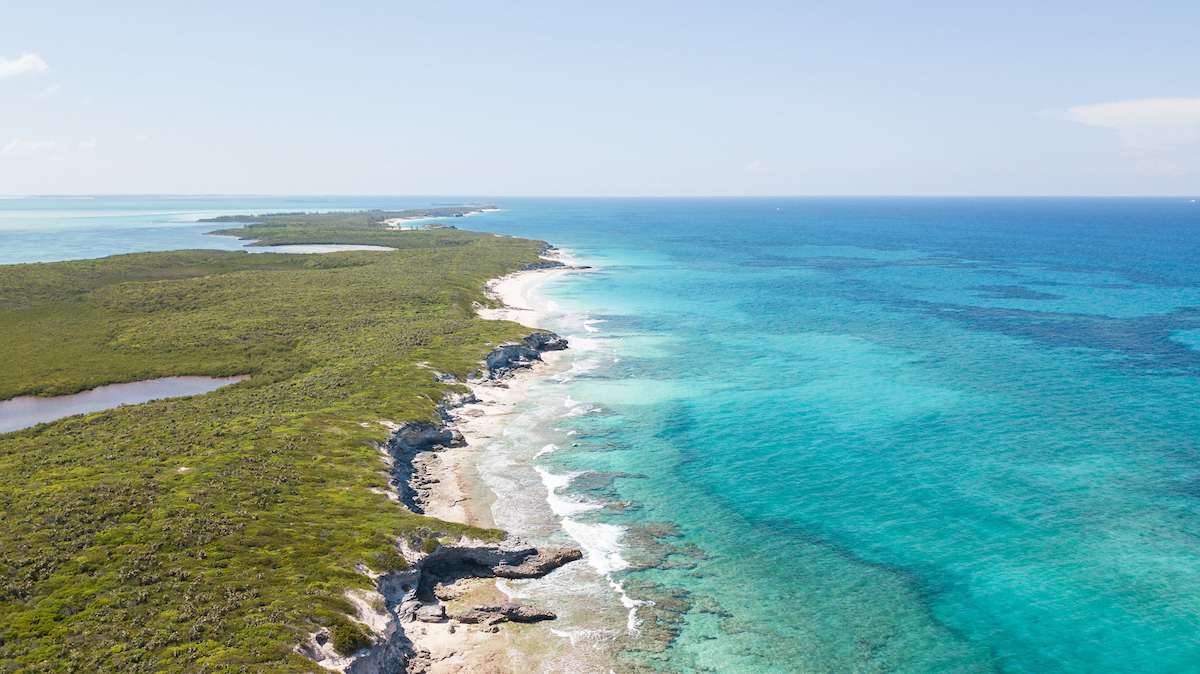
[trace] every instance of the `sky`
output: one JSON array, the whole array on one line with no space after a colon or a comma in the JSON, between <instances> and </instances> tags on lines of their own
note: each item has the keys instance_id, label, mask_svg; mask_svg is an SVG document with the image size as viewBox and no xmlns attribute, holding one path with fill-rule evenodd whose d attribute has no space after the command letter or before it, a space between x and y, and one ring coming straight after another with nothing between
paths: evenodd
<instances>
[{"instance_id":1,"label":"sky","mask_svg":"<svg viewBox=\"0 0 1200 674\"><path fill-rule=\"evenodd\" d=\"M0 2L0 194L192 193L259 194L572 195L1188 195L1200 194L1200 2L704 2L353 2Z\"/></svg>"}]
</instances>

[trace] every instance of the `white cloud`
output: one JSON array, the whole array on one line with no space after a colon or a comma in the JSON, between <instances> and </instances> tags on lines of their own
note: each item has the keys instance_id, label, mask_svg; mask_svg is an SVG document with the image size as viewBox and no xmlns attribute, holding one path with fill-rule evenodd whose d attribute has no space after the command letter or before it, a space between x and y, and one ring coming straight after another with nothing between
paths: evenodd
<instances>
[{"instance_id":1,"label":"white cloud","mask_svg":"<svg viewBox=\"0 0 1200 674\"><path fill-rule=\"evenodd\" d=\"M52 153L60 149L61 145L58 141L50 140L36 140L17 138L9 142L0 149L0 155L13 156L25 156Z\"/></svg>"},{"instance_id":2,"label":"white cloud","mask_svg":"<svg viewBox=\"0 0 1200 674\"><path fill-rule=\"evenodd\" d=\"M27 52L15 58L10 59L0 58L0 79L32 73L42 72L48 69L48 64L37 53Z\"/></svg>"},{"instance_id":3,"label":"white cloud","mask_svg":"<svg viewBox=\"0 0 1200 674\"><path fill-rule=\"evenodd\" d=\"M67 140L14 138L0 147L0 157L18 157L28 159L40 158L58 161L73 157L78 157L89 154L94 153L97 147L97 142L95 138L88 138L76 142Z\"/></svg>"},{"instance_id":4,"label":"white cloud","mask_svg":"<svg viewBox=\"0 0 1200 674\"><path fill-rule=\"evenodd\" d=\"M1169 151L1181 149L1200 143L1200 98L1153 98L1121 101L1071 107L1067 112L1068 119L1090 126L1115 130L1123 143L1133 149L1149 151Z\"/></svg>"}]
</instances>

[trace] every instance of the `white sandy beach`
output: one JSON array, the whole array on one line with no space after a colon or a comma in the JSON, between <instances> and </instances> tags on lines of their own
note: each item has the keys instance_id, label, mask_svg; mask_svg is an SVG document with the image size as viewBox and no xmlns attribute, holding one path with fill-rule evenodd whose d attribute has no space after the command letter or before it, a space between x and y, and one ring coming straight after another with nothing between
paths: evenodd
<instances>
[{"instance_id":1,"label":"white sandy beach","mask_svg":"<svg viewBox=\"0 0 1200 674\"><path fill-rule=\"evenodd\" d=\"M424 505L426 514L446 520L486 527L497 527L493 509L498 500L511 495L494 493L479 469L495 440L502 438L513 417L519 414L533 384L566 369L567 352L544 352L544 362L530 369L520 371L498 383L486 382L469 385L478 401L453 410L454 426L464 435L466 446L418 456L421 474L435 481ZM428 652L428 673L568 672L608 672L594 657L590 666L575 657L563 659L563 651L573 645L574 637L565 637L554 621L530 625L507 623L494 627L449 623L410 623L404 627L416 650ZM507 320L538 329L547 307L537 298L537 290L549 280L578 270L560 268L523 271L490 282L487 293L501 305L497 308L479 308L480 317L493 320ZM508 581L480 579L460 582L445 592L449 608L510 601L514 590ZM519 539L527 532L509 531L510 535ZM544 583L545 579L526 582Z\"/></svg>"},{"instance_id":2,"label":"white sandy beach","mask_svg":"<svg viewBox=\"0 0 1200 674\"><path fill-rule=\"evenodd\" d=\"M389 218L381 221L385 228L392 231L418 231L425 228L417 223L431 222L435 221L453 219L459 217L468 217L490 212L500 211L500 208L485 208L465 213L461 216L408 216Z\"/></svg>"},{"instance_id":3,"label":"white sandy beach","mask_svg":"<svg viewBox=\"0 0 1200 674\"><path fill-rule=\"evenodd\" d=\"M489 441L504 433L506 419L527 396L530 385L539 377L547 376L559 371L564 352L543 353L544 363L528 370L517 371L499 386L490 383L467 384L479 401L454 410L455 425L467 441L467 447L424 455L427 471L439 480L425 505L426 514L442 519L486 527L496 526L490 508L495 497L480 480L476 469L478 453L486 450ZM488 293L502 305L497 308L479 308L480 317L490 320L508 320L536 329L543 312L536 309L533 294L538 287L555 277L575 271L571 269L524 270L501 278L489 283Z\"/></svg>"}]
</instances>

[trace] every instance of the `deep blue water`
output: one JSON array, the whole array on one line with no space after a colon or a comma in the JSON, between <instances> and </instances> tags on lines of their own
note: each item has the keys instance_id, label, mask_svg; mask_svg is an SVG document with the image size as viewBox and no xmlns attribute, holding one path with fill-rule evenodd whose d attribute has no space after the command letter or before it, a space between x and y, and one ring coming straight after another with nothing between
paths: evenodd
<instances>
[{"instance_id":1,"label":"deep blue water","mask_svg":"<svg viewBox=\"0 0 1200 674\"><path fill-rule=\"evenodd\" d=\"M672 637L664 649L623 656L665 670L733 672L1200 672L1200 266L1200 205L1185 199L834 199L497 200L505 210L471 219L473 228L548 239L598 266L598 271L558 280L546 290L565 308L590 315L606 361L561 386L598 411L559 420L563 449L537 459L548 468L575 475L574 494L611 506L575 516L621 526L629 568L616 574L631 595L658 601L639 610L645 637ZM51 259L56 240L0 226L5 259ZM312 200L306 209L390 205L359 200ZM185 208L234 213L248 203L205 203ZM124 252L92 231L88 252ZM188 227L167 223L163 246ZM396 206L427 204L429 200L397 200Z\"/></svg>"}]
</instances>

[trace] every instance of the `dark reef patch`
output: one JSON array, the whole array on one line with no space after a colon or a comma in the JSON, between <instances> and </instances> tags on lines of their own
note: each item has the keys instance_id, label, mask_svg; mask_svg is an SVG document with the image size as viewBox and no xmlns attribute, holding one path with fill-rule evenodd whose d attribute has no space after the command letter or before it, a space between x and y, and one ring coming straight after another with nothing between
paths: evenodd
<instances>
[{"instance_id":1,"label":"dark reef patch","mask_svg":"<svg viewBox=\"0 0 1200 674\"><path fill-rule=\"evenodd\" d=\"M966 289L978 292L984 297L991 299L1013 299L1036 300L1054 300L1061 299L1065 296L1032 290L1018 285L975 285Z\"/></svg>"},{"instance_id":2,"label":"dark reef patch","mask_svg":"<svg viewBox=\"0 0 1200 674\"><path fill-rule=\"evenodd\" d=\"M1126 318L1055 312L1043 312L1006 308L995 308L915 301L897 303L940 318L962 323L972 329L989 331L1031 340L1053 347L1089 349L1113 352L1123 357L1119 365L1200 376L1200 353L1173 339L1173 332L1200 329L1200 307L1184 307L1170 313Z\"/></svg>"}]
</instances>

